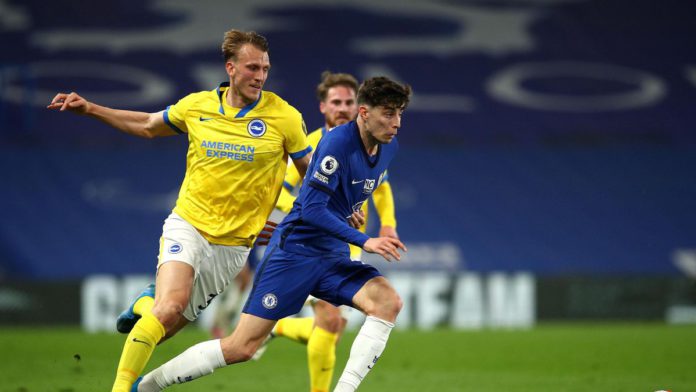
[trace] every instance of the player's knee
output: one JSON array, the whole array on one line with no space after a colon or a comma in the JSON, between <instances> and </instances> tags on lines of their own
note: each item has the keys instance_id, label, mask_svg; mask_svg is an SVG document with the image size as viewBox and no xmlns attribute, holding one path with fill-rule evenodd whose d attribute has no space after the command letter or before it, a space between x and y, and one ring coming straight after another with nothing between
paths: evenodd
<instances>
[{"instance_id":1,"label":"player's knee","mask_svg":"<svg viewBox=\"0 0 696 392\"><path fill-rule=\"evenodd\" d=\"M387 312L395 318L400 312L403 307L403 301L396 291L393 291L390 295L387 305Z\"/></svg>"},{"instance_id":2,"label":"player's knee","mask_svg":"<svg viewBox=\"0 0 696 392\"><path fill-rule=\"evenodd\" d=\"M152 310L153 315L160 321L167 331L169 331L177 325L183 316L185 306L175 301L165 300L155 303L155 304Z\"/></svg>"},{"instance_id":3,"label":"player's knee","mask_svg":"<svg viewBox=\"0 0 696 392\"><path fill-rule=\"evenodd\" d=\"M397 316L403 307L403 301L395 290L389 290L383 292L377 302L376 307L375 316L382 318L386 320L391 321L395 320Z\"/></svg>"}]
</instances>

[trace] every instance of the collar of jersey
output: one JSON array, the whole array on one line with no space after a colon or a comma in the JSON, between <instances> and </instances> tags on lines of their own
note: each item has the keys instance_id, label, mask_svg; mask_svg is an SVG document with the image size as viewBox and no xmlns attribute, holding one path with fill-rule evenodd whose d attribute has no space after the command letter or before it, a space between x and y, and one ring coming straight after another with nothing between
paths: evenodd
<instances>
[{"instance_id":1,"label":"collar of jersey","mask_svg":"<svg viewBox=\"0 0 696 392\"><path fill-rule=\"evenodd\" d=\"M229 82L222 82L216 90L219 100L219 113L225 115L223 100L224 92L223 88L225 87L229 88L230 84ZM261 92L258 99L254 102L240 109L238 113L235 116L235 118L241 118L245 116L249 112L257 106L263 96L263 92Z\"/></svg>"}]
</instances>

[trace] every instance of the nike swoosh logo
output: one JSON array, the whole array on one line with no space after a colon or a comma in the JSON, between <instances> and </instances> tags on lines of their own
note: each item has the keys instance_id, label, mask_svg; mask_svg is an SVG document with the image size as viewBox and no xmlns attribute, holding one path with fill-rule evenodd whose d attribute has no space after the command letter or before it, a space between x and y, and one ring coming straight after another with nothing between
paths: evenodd
<instances>
[{"instance_id":1,"label":"nike swoosh logo","mask_svg":"<svg viewBox=\"0 0 696 392\"><path fill-rule=\"evenodd\" d=\"M332 368L321 368L321 370L322 372L332 370Z\"/></svg>"},{"instance_id":2,"label":"nike swoosh logo","mask_svg":"<svg viewBox=\"0 0 696 392\"><path fill-rule=\"evenodd\" d=\"M360 180L358 181L354 179L353 178L352 183L353 185L361 183L365 181L366 180Z\"/></svg>"},{"instance_id":3,"label":"nike swoosh logo","mask_svg":"<svg viewBox=\"0 0 696 392\"><path fill-rule=\"evenodd\" d=\"M150 347L151 345L151 344L145 341L140 340L136 338L133 338L132 341L137 343L141 343L146 345Z\"/></svg>"},{"instance_id":4,"label":"nike swoosh logo","mask_svg":"<svg viewBox=\"0 0 696 392\"><path fill-rule=\"evenodd\" d=\"M199 119L201 122L206 121L212 120L214 118L210 117L204 117L200 116Z\"/></svg>"}]
</instances>

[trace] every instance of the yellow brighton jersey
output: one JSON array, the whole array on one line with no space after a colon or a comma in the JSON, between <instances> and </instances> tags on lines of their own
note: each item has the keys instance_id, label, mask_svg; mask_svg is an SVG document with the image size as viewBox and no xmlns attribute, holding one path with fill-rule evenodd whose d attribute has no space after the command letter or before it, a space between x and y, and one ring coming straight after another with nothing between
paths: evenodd
<instances>
[{"instance_id":1,"label":"yellow brighton jersey","mask_svg":"<svg viewBox=\"0 0 696 392\"><path fill-rule=\"evenodd\" d=\"M380 185L372 194L372 199L379 217L382 226L390 226L396 229L396 223L392 189L388 181L388 173ZM297 169L292 165L288 165L281 193L276 206L280 210L289 213L296 197L291 194L297 186L301 183L302 179ZM318 144L321 139L327 132L326 128L322 127L314 131L306 137L312 149L316 149ZM359 261L362 250L356 246L350 245L351 258ZM368 216L368 203L364 203L362 207L366 222L359 230L364 233L366 229Z\"/></svg>"},{"instance_id":2,"label":"yellow brighton jersey","mask_svg":"<svg viewBox=\"0 0 696 392\"><path fill-rule=\"evenodd\" d=\"M174 211L194 226L211 243L226 245L252 245L275 204L282 184L287 165L288 155L294 159L301 158L312 150L306 139L304 124L300 113L274 93L263 91L257 101L241 109L228 106L226 99L229 83L224 83L214 90L190 94L164 111L164 120L177 133L188 133L189 144L187 156L186 171Z\"/></svg>"}]
</instances>

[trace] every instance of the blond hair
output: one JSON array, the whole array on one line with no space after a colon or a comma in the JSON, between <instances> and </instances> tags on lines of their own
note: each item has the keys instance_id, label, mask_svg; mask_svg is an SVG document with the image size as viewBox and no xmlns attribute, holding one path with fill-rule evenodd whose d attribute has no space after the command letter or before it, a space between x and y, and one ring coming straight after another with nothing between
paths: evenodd
<instances>
[{"instance_id":1,"label":"blond hair","mask_svg":"<svg viewBox=\"0 0 696 392\"><path fill-rule=\"evenodd\" d=\"M268 52L268 42L265 37L253 31L246 32L233 29L225 32L223 41L221 47L223 57L226 62L231 59L236 61L240 49L246 44L250 44L264 52Z\"/></svg>"}]
</instances>

